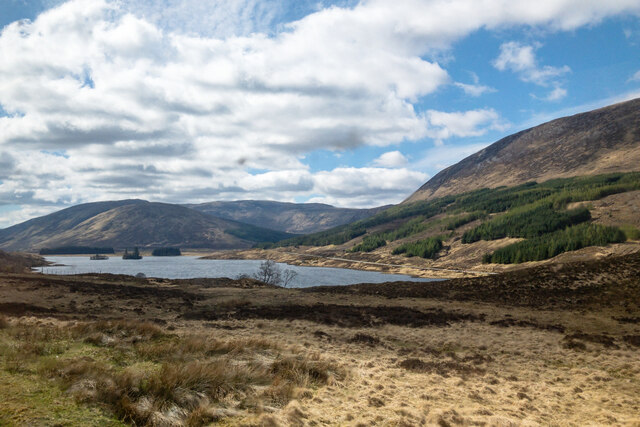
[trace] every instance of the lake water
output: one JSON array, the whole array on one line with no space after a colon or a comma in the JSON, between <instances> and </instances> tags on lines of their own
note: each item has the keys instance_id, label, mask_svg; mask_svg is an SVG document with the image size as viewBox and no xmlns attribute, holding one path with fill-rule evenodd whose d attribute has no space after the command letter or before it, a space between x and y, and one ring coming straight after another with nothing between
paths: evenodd
<instances>
[{"instance_id":1,"label":"lake water","mask_svg":"<svg viewBox=\"0 0 640 427\"><path fill-rule=\"evenodd\" d=\"M193 256L167 257L145 257L140 260L124 260L118 256L112 256L107 260L90 260L88 256L47 256L45 260L64 266L55 266L43 267L42 271L47 274L63 274L104 273L134 275L142 273L149 277L175 279L198 278L211 278L222 277L235 278L242 274L251 275L257 271L262 261L258 260L206 260ZM379 283L393 281L419 281L424 282L433 281L438 279L414 278L406 275L392 274L337 268L294 266L278 263L281 270L290 269L296 272L297 276L289 286L294 287L307 287L323 285L346 285L360 283ZM40 266L36 271L41 271Z\"/></svg>"}]
</instances>

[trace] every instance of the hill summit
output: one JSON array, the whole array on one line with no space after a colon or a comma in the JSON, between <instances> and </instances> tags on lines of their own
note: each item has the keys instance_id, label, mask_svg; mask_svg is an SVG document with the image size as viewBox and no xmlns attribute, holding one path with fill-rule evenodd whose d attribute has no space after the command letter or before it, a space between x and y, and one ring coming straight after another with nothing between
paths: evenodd
<instances>
[{"instance_id":1,"label":"hill summit","mask_svg":"<svg viewBox=\"0 0 640 427\"><path fill-rule=\"evenodd\" d=\"M476 189L518 185L531 181L543 182L550 179L639 170L640 166L640 98L584 113L557 119L506 137L438 173L407 199L404 203L432 199L443 196L462 193Z\"/></svg>"}]
</instances>

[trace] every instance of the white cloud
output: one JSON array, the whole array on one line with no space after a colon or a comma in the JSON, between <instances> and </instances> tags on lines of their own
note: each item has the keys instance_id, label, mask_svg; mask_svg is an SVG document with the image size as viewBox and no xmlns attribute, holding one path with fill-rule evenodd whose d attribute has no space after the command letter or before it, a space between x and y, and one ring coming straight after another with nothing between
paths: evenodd
<instances>
[{"instance_id":1,"label":"white cloud","mask_svg":"<svg viewBox=\"0 0 640 427\"><path fill-rule=\"evenodd\" d=\"M408 159L399 151L393 151L384 153L373 161L374 165L382 167L402 167L408 163Z\"/></svg>"},{"instance_id":2,"label":"white cloud","mask_svg":"<svg viewBox=\"0 0 640 427\"><path fill-rule=\"evenodd\" d=\"M640 81L640 70L639 70L630 77L629 81Z\"/></svg>"},{"instance_id":3,"label":"white cloud","mask_svg":"<svg viewBox=\"0 0 640 427\"><path fill-rule=\"evenodd\" d=\"M544 66L539 66L535 55L535 51L541 45L525 45L512 41L501 44L500 53L493 63L496 68L501 71L509 70L517 73L522 81L533 83L539 86L546 87L553 86L553 90L545 97L546 100L553 101L563 98L567 93L566 89L560 87L559 77L571 71L568 66L556 67L546 65Z\"/></svg>"},{"instance_id":4,"label":"white cloud","mask_svg":"<svg viewBox=\"0 0 640 427\"><path fill-rule=\"evenodd\" d=\"M465 94L470 95L468 96L478 97L486 93L496 92L496 89L485 85L472 84L468 84L457 82L453 84L463 90Z\"/></svg>"},{"instance_id":5,"label":"white cloud","mask_svg":"<svg viewBox=\"0 0 640 427\"><path fill-rule=\"evenodd\" d=\"M314 175L315 187L315 192L326 195L311 199L312 202L325 203L346 207L363 207L398 203L404 199L427 180L429 176L424 173L402 168L398 169L382 168L337 168L331 171L323 171Z\"/></svg>"},{"instance_id":6,"label":"white cloud","mask_svg":"<svg viewBox=\"0 0 640 427\"><path fill-rule=\"evenodd\" d=\"M0 151L11 157L12 175L0 180L0 204L35 206L129 197L182 202L219 198L289 198L321 192L328 199L349 203L337 185L322 185L318 179L349 175L344 170L312 174L301 160L303 155L318 149L343 150L365 145L383 146L430 137L441 141L454 136L475 136L504 127L497 112L487 109L446 113L430 110L423 114L415 111L414 102L452 82L445 68L435 60L454 42L479 29L493 30L517 26L536 26L554 31L574 29L622 13L639 13L638 0L607 2L592 0L558 0L533 3L527 0L443 0L361 1L355 7L329 7L276 29L271 25L283 16L271 1L193 0L132 1L72 0L40 15L36 20L15 22L0 32L0 107L10 115L0 118ZM394 197L400 200L426 177L404 169L366 168L353 176L368 180L370 172L386 177L395 188L356 197L353 203L379 204ZM554 82L554 68L536 67L531 80ZM475 80L473 85L457 85L472 95L488 90ZM41 152L67 151L68 159ZM408 179L392 179L399 174Z\"/></svg>"},{"instance_id":7,"label":"white cloud","mask_svg":"<svg viewBox=\"0 0 640 427\"><path fill-rule=\"evenodd\" d=\"M559 100L563 98L567 95L567 90L563 88L559 87L555 87L545 98L545 100L550 101L555 101Z\"/></svg>"},{"instance_id":8,"label":"white cloud","mask_svg":"<svg viewBox=\"0 0 640 427\"><path fill-rule=\"evenodd\" d=\"M455 136L460 137L480 136L491 130L507 130L508 124L502 121L498 113L492 109L479 109L461 112L446 112L431 110L427 111L426 116L429 126L427 134L440 143L444 140Z\"/></svg>"},{"instance_id":9,"label":"white cloud","mask_svg":"<svg viewBox=\"0 0 640 427\"><path fill-rule=\"evenodd\" d=\"M267 32L272 24L284 11L282 7L283 2L274 0L128 0L120 4L127 11L171 32L179 32L189 34L205 35L209 37L225 37L230 35L245 36L257 32Z\"/></svg>"}]
</instances>

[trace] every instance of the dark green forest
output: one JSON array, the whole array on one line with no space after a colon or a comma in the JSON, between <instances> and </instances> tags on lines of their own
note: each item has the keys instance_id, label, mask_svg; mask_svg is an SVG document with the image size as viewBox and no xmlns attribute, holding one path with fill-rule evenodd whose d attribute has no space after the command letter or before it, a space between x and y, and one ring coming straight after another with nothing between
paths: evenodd
<instances>
[{"instance_id":1,"label":"dark green forest","mask_svg":"<svg viewBox=\"0 0 640 427\"><path fill-rule=\"evenodd\" d=\"M551 203L531 206L526 209L519 208L488 221L464 233L462 237L462 243L472 243L479 240L494 240L507 237L520 238L531 238L545 234L587 221L591 218L589 210L584 208L562 211L554 210Z\"/></svg>"},{"instance_id":2,"label":"dark green forest","mask_svg":"<svg viewBox=\"0 0 640 427\"><path fill-rule=\"evenodd\" d=\"M441 238L437 237L433 237L413 242L406 243L394 249L392 254L396 255L403 254L409 257L418 256L418 257L434 259L443 246L443 242Z\"/></svg>"},{"instance_id":3,"label":"dark green forest","mask_svg":"<svg viewBox=\"0 0 640 427\"><path fill-rule=\"evenodd\" d=\"M152 254L152 256L181 256L181 252L180 248L170 247L164 247L162 248L157 248L153 249Z\"/></svg>"},{"instance_id":4,"label":"dark green forest","mask_svg":"<svg viewBox=\"0 0 640 427\"><path fill-rule=\"evenodd\" d=\"M611 243L617 243L626 241L626 236L619 228L604 226L596 224L582 224L509 245L483 257L483 263L501 263L505 264L544 260L553 257L562 253L579 249L589 246L602 246Z\"/></svg>"}]
</instances>

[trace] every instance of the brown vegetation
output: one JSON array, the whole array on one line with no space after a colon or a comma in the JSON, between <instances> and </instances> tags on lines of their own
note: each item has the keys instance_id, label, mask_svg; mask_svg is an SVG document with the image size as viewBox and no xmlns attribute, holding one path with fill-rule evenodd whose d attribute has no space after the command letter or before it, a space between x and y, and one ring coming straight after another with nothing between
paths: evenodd
<instances>
[{"instance_id":1,"label":"brown vegetation","mask_svg":"<svg viewBox=\"0 0 640 427\"><path fill-rule=\"evenodd\" d=\"M325 385L332 381L344 379L347 373L345 369L314 354L306 354L264 339L218 339L209 334L183 336L168 333L152 323L127 320L90 322L35 327L19 322L14 326L7 326L6 335L11 343L3 358L5 372L17 374L33 374L56 380L60 387L78 401L87 404L98 404L107 408L118 419L134 425L202 425L231 416L261 412L265 406L282 407L297 395L298 390ZM79 346L94 355L74 355L72 349ZM102 348L98 353L91 352L91 347Z\"/></svg>"},{"instance_id":2,"label":"brown vegetation","mask_svg":"<svg viewBox=\"0 0 640 427\"><path fill-rule=\"evenodd\" d=\"M33 254L15 253L8 253L0 250L0 273L18 273L29 272L34 267L49 265L44 258Z\"/></svg>"},{"instance_id":3,"label":"brown vegetation","mask_svg":"<svg viewBox=\"0 0 640 427\"><path fill-rule=\"evenodd\" d=\"M526 271L481 278L428 283L405 283L307 289L281 289L225 280L185 281L129 278L125 276L55 277L39 275L5 275L0 278L0 312L7 318L0 318L0 425L86 425L89 419L96 425L208 425L214 423L229 425L610 425L633 424L640 407L640 369L636 362L640 344L638 254L590 263L539 266Z\"/></svg>"}]
</instances>

